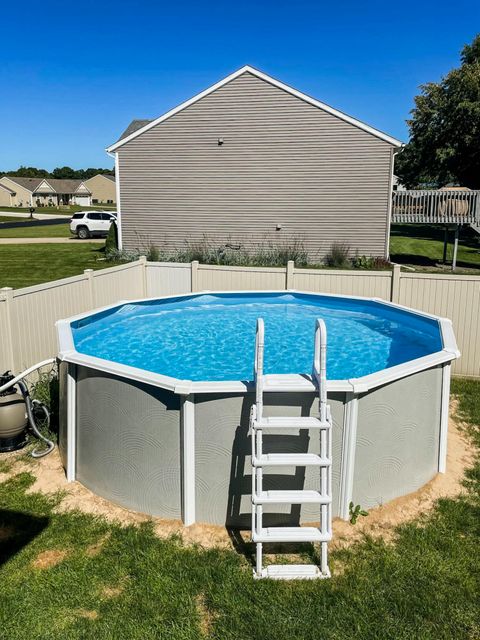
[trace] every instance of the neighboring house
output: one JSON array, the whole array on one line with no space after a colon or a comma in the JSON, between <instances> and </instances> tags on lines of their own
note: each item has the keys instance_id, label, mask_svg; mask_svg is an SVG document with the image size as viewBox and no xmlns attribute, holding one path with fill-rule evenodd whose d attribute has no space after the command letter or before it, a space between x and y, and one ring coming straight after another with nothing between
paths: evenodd
<instances>
[{"instance_id":1,"label":"neighboring house","mask_svg":"<svg viewBox=\"0 0 480 640\"><path fill-rule=\"evenodd\" d=\"M323 258L334 242L345 242L361 254L388 256L389 228L394 154L401 145L399 141L250 67L245 67L153 121L134 121L117 142L106 150L116 156L116 174L119 184L120 242L125 249L144 248L151 244L168 248L181 248L185 241L197 241L206 236L217 244L231 241L249 246L269 240L284 242L302 239L312 260Z\"/></svg>"},{"instance_id":2,"label":"neighboring house","mask_svg":"<svg viewBox=\"0 0 480 640\"><path fill-rule=\"evenodd\" d=\"M116 189L115 176L107 174L98 174L89 179L85 180L85 184L92 194L92 204L101 203L116 203Z\"/></svg>"},{"instance_id":3,"label":"neighboring house","mask_svg":"<svg viewBox=\"0 0 480 640\"><path fill-rule=\"evenodd\" d=\"M29 178L13 176L2 176L0 180L0 203L4 206L24 207L49 206L56 206L74 204L82 206L91 206L91 193L83 181L79 180L40 178ZM9 204L7 204L6 192L9 194Z\"/></svg>"}]
</instances>

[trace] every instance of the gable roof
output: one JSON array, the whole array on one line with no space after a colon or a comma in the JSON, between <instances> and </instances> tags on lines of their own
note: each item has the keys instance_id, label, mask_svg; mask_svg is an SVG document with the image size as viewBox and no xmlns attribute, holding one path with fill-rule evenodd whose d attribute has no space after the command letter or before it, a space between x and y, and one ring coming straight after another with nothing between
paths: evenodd
<instances>
[{"instance_id":1,"label":"gable roof","mask_svg":"<svg viewBox=\"0 0 480 640\"><path fill-rule=\"evenodd\" d=\"M41 178L28 178L13 176L3 176L6 178L28 190L33 193L38 192L43 192L47 193L52 191L56 193L75 193L82 185L88 190L83 181L76 179L63 179ZM40 190L39 188L44 183L49 186Z\"/></svg>"},{"instance_id":2,"label":"gable roof","mask_svg":"<svg viewBox=\"0 0 480 640\"><path fill-rule=\"evenodd\" d=\"M0 182L0 188L1 188L10 193L13 195L17 194L16 193L15 191L4 184Z\"/></svg>"},{"instance_id":3,"label":"gable roof","mask_svg":"<svg viewBox=\"0 0 480 640\"><path fill-rule=\"evenodd\" d=\"M106 148L107 153L112 152L150 129L203 98L245 73L249 73L262 80L318 108L347 122L396 147L402 147L402 142L344 113L297 90L250 66L246 65L215 84L169 111L158 118L150 121L134 120L124 132L118 141ZM133 128L134 123L140 123L145 122L143 126Z\"/></svg>"},{"instance_id":4,"label":"gable roof","mask_svg":"<svg viewBox=\"0 0 480 640\"><path fill-rule=\"evenodd\" d=\"M117 142L126 138L140 129L154 121L150 119L134 119L120 136Z\"/></svg>"},{"instance_id":5,"label":"gable roof","mask_svg":"<svg viewBox=\"0 0 480 640\"><path fill-rule=\"evenodd\" d=\"M27 177L7 176L2 176L5 178L32 192L43 182L44 178L31 178Z\"/></svg>"}]
</instances>

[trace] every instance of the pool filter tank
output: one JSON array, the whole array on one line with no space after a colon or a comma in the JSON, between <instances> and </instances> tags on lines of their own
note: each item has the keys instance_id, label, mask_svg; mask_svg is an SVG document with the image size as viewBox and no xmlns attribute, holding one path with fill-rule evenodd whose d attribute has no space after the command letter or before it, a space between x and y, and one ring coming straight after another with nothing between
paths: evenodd
<instances>
[{"instance_id":1,"label":"pool filter tank","mask_svg":"<svg viewBox=\"0 0 480 640\"><path fill-rule=\"evenodd\" d=\"M10 452L23 447L27 444L29 432L46 445L43 449L34 449L30 454L35 458L42 457L53 451L54 443L40 433L36 423L42 422L49 428L50 422L50 415L46 406L37 400L31 398L26 384L23 379L27 374L39 367L33 367L16 377L9 370L0 376L0 453Z\"/></svg>"},{"instance_id":2,"label":"pool filter tank","mask_svg":"<svg viewBox=\"0 0 480 640\"><path fill-rule=\"evenodd\" d=\"M0 394L0 452L6 452L15 450L23 447L27 443L26 428L28 423L28 419L25 400L22 394L17 392L16 387L11 387ZM0 376L0 386L7 382L4 376Z\"/></svg>"}]
</instances>

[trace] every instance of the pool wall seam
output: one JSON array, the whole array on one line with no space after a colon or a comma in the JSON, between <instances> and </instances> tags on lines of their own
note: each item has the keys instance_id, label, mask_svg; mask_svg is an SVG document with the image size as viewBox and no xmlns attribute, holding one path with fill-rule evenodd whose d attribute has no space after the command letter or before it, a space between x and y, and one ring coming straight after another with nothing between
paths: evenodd
<instances>
[{"instance_id":1,"label":"pool wall seam","mask_svg":"<svg viewBox=\"0 0 480 640\"><path fill-rule=\"evenodd\" d=\"M357 432L358 410L358 395L352 392L347 392L344 410L342 449L339 500L339 517L345 520L349 520L349 506L352 499L353 492L354 472Z\"/></svg>"},{"instance_id":2,"label":"pool wall seam","mask_svg":"<svg viewBox=\"0 0 480 640\"><path fill-rule=\"evenodd\" d=\"M196 510L195 505L195 415L194 396L190 395L182 398L180 411L181 429L181 457L182 481L181 485L182 517L182 521L185 527L195 523Z\"/></svg>"}]
</instances>

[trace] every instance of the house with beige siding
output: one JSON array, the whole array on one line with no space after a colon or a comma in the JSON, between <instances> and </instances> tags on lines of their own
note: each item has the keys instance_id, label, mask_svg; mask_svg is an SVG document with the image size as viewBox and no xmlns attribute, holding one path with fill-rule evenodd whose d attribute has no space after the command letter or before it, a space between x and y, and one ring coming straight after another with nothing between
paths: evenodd
<instances>
[{"instance_id":1,"label":"house with beige siding","mask_svg":"<svg viewBox=\"0 0 480 640\"><path fill-rule=\"evenodd\" d=\"M114 204L116 201L116 189L115 176L107 174L98 174L84 181L84 183L91 193L92 204L100 203L109 204Z\"/></svg>"},{"instance_id":2,"label":"house with beige siding","mask_svg":"<svg viewBox=\"0 0 480 640\"><path fill-rule=\"evenodd\" d=\"M155 120L135 120L107 151L115 156L119 195L117 204L121 245L129 250L154 245L171 249L184 247L186 242L199 241L206 237L218 244L233 242L247 247L267 241L283 243L295 239L303 241L313 261L324 257L334 242L348 242L353 253L387 257L394 157L401 144L398 140L251 67L246 66Z\"/></svg>"},{"instance_id":3,"label":"house with beige siding","mask_svg":"<svg viewBox=\"0 0 480 640\"><path fill-rule=\"evenodd\" d=\"M1 176L0 181L0 205L16 207L57 206L74 204L88 207L91 203L91 193L82 180L20 177L16 176Z\"/></svg>"}]
</instances>

